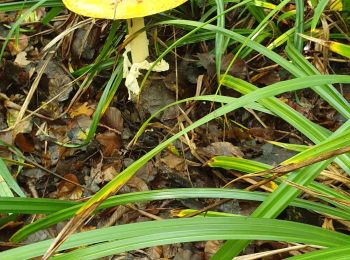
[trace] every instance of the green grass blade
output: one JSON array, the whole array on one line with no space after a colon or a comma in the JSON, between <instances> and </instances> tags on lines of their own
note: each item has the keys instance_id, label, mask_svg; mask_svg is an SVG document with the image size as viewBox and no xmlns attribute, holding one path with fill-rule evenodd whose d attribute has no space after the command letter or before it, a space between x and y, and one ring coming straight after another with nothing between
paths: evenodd
<instances>
[{"instance_id":1,"label":"green grass blade","mask_svg":"<svg viewBox=\"0 0 350 260\"><path fill-rule=\"evenodd\" d=\"M310 146L305 145L293 144L289 143L285 143L273 141L267 141L270 143L274 145L288 150L293 151L301 152L306 150L310 148Z\"/></svg>"},{"instance_id":2,"label":"green grass blade","mask_svg":"<svg viewBox=\"0 0 350 260\"><path fill-rule=\"evenodd\" d=\"M220 32L229 38L233 39L239 42L247 45L247 46L264 55L297 77L301 77L306 75L304 71L269 49L255 42L250 40L243 36L229 30L220 28L214 25L211 25L204 23L187 20L170 20L158 23L155 25L164 25L164 24L181 26L185 25L194 27L195 29L175 42L170 46L156 59L155 64L158 62L175 47L185 39L193 34L198 30L203 29L208 30L214 32ZM318 87L317 86L313 87L314 92L315 91L333 107L346 118L350 118L350 105L338 91L330 86L324 86ZM148 71L145 76L142 82L141 87L145 84L147 78L151 71ZM232 8L225 10L225 12L231 9Z\"/></svg>"},{"instance_id":3,"label":"green grass blade","mask_svg":"<svg viewBox=\"0 0 350 260\"><path fill-rule=\"evenodd\" d=\"M216 33L215 44L215 57L216 69L217 77L219 80L221 69L222 57L226 49L225 46L225 36L219 33ZM216 4L218 18L217 21L217 25L218 27L225 28L225 16L221 15L220 14L224 12L224 2L221 0L215 0Z\"/></svg>"},{"instance_id":4,"label":"green grass blade","mask_svg":"<svg viewBox=\"0 0 350 260\"><path fill-rule=\"evenodd\" d=\"M342 148L343 148L349 145L349 141L350 129L347 129L334 137L330 137L314 146L313 146L306 150L296 155L281 163L281 165L285 165L290 164L297 163L310 159L318 157L323 154L332 151Z\"/></svg>"},{"instance_id":5,"label":"green grass blade","mask_svg":"<svg viewBox=\"0 0 350 260\"><path fill-rule=\"evenodd\" d=\"M302 52L303 46L303 40L300 36L299 34L304 32L304 0L297 0L295 1L296 7L296 13L295 28L294 41L294 45L299 52Z\"/></svg>"},{"instance_id":6,"label":"green grass blade","mask_svg":"<svg viewBox=\"0 0 350 260\"><path fill-rule=\"evenodd\" d=\"M92 140L94 136L100 120L103 114L109 105L123 78L123 74L122 72L123 68L123 64L121 58L117 66L113 72L100 98L99 102L95 111L92 118L92 122L88 132L86 136L86 138L82 143L78 144L65 144L59 143L62 145L66 147L78 147L83 146L87 144Z\"/></svg>"},{"instance_id":7,"label":"green grass blade","mask_svg":"<svg viewBox=\"0 0 350 260\"><path fill-rule=\"evenodd\" d=\"M259 100L259 103L277 115L281 118L285 120L315 143L321 142L330 136L332 133L328 130L312 122L296 111L286 104L277 99L278 98L271 97ZM223 85L235 90L243 94L246 94L257 89L255 86L245 81L229 76L228 76L223 79ZM342 155L337 157L336 162L350 175L350 157L347 155ZM345 124L338 130L338 134L350 128L350 121Z\"/></svg>"},{"instance_id":8,"label":"green grass blade","mask_svg":"<svg viewBox=\"0 0 350 260\"><path fill-rule=\"evenodd\" d=\"M0 213L5 213L28 214L44 214L53 213L63 209L71 207L79 204L78 202L61 200L57 199L35 198L29 198L27 197L23 198L13 197L11 198L0 198Z\"/></svg>"},{"instance_id":9,"label":"green grass blade","mask_svg":"<svg viewBox=\"0 0 350 260\"><path fill-rule=\"evenodd\" d=\"M135 172L154 156L178 138L189 131L213 119L260 99L280 94L286 91L292 91L322 84L339 83L345 83L350 82L350 76L330 75L324 75L322 76L312 76L299 78L276 83L264 88L259 89L240 98L234 103L223 106L205 116L167 140L157 146L132 164L107 184L88 201L84 205L77 213L78 214L97 203L101 202L117 191L133 176Z\"/></svg>"},{"instance_id":10,"label":"green grass blade","mask_svg":"<svg viewBox=\"0 0 350 260\"><path fill-rule=\"evenodd\" d=\"M24 20L36 9L43 5L44 3L48 1L49 0L39 0L41 1L36 1L36 3L31 6L27 10L23 15L21 15L11 27L11 28L8 34L3 43L0 53L0 63L3 55L7 45L15 32L19 27ZM6 10L4 6L2 10ZM1 8L0 10L1 12Z\"/></svg>"},{"instance_id":11,"label":"green grass blade","mask_svg":"<svg viewBox=\"0 0 350 260\"><path fill-rule=\"evenodd\" d=\"M325 8L329 2L329 0L320 0L317 5L315 9L314 8L314 13L311 22L311 32L313 32L315 30L321 16Z\"/></svg>"},{"instance_id":12,"label":"green grass blade","mask_svg":"<svg viewBox=\"0 0 350 260\"><path fill-rule=\"evenodd\" d=\"M322 259L329 260L348 260L350 255L350 246L346 244L346 246L333 247L331 248L323 249L309 253L304 255L300 255L288 258L288 260L318 260Z\"/></svg>"},{"instance_id":13,"label":"green grass blade","mask_svg":"<svg viewBox=\"0 0 350 260\"><path fill-rule=\"evenodd\" d=\"M9 187L1 175L0 173L0 197L13 197L14 195Z\"/></svg>"},{"instance_id":14,"label":"green grass blade","mask_svg":"<svg viewBox=\"0 0 350 260\"><path fill-rule=\"evenodd\" d=\"M320 85L322 86L317 86L312 89L317 93L342 115L349 120L350 116L350 105L346 99L331 85ZM306 60L304 56L299 53L292 44L287 44L286 51L287 54L294 64L300 68L301 75L305 76L306 75L322 75L310 62Z\"/></svg>"},{"instance_id":15,"label":"green grass blade","mask_svg":"<svg viewBox=\"0 0 350 260\"><path fill-rule=\"evenodd\" d=\"M59 250L62 250L84 245L93 245L87 247L78 249L69 253L56 256L54 259L94 259L110 255L157 245L184 242L229 239L248 239L273 240L311 244L329 247L332 247L349 244L349 236L310 225L279 220L263 219L244 217L235 217L195 218L154 221L123 225L106 228L75 234L69 237ZM5 251L0 253L0 259L26 259L36 257L42 255L53 240L48 240L17 248Z\"/></svg>"},{"instance_id":16,"label":"green grass blade","mask_svg":"<svg viewBox=\"0 0 350 260\"><path fill-rule=\"evenodd\" d=\"M29 214L48 213L52 214L35 222L25 226L14 234L11 238L11 241L18 242L37 231L47 228L62 221L66 220L73 216L76 211L81 205L80 203L48 199L36 199L28 198L24 199L18 198L0 198L0 213L7 213ZM263 201L270 195L262 192L255 192L233 189L203 188L183 188L181 189L158 190L143 192L138 192L114 196L108 199L99 206L98 210L123 205L130 203L136 203L159 200L172 199L209 198L226 198L242 200ZM350 214L340 209L335 208L322 204L300 199L295 199L290 205L329 215L350 221ZM255 172L264 167L270 167L263 165L252 169L250 172ZM249 166L250 162L245 164Z\"/></svg>"},{"instance_id":17,"label":"green grass blade","mask_svg":"<svg viewBox=\"0 0 350 260\"><path fill-rule=\"evenodd\" d=\"M6 3L1 3L0 6L0 12L8 12L21 10L29 8L31 8L35 5L36 5L41 1L35 0L28 0L24 1L18 1ZM64 6L61 0L47 0L42 3L38 6L45 7L64 7Z\"/></svg>"},{"instance_id":18,"label":"green grass blade","mask_svg":"<svg viewBox=\"0 0 350 260\"><path fill-rule=\"evenodd\" d=\"M281 183L275 191L252 213L252 216L257 217L270 218L274 218L278 216L289 204L293 200L299 195L301 191L292 187L285 183ZM327 160L301 169L288 176L288 181L298 184L302 186L308 186L319 174L322 171L331 163L332 159ZM249 241L227 241L219 250L213 257L213 259L230 259L240 253L249 243ZM343 131L344 125L331 135L333 138ZM348 127L348 121L345 125Z\"/></svg>"},{"instance_id":19,"label":"green grass blade","mask_svg":"<svg viewBox=\"0 0 350 260\"><path fill-rule=\"evenodd\" d=\"M273 168L273 166L259 162L254 161L240 158L223 156L218 156L213 158L209 161L208 165L212 167L217 167L225 169L235 170L246 173L255 173L271 169ZM326 196L340 199L345 200L350 200L350 197L344 194L340 193L333 189L317 182L311 182L308 187ZM320 198L327 202L339 207L340 205L336 202L330 199L324 198ZM350 210L345 207L340 207L343 209L350 215ZM278 178L277 181L278 183Z\"/></svg>"},{"instance_id":20,"label":"green grass blade","mask_svg":"<svg viewBox=\"0 0 350 260\"><path fill-rule=\"evenodd\" d=\"M18 195L22 197L26 197L24 193L19 186L15 180L12 176L3 160L0 157L0 177L1 179L2 177L3 181L0 180L0 196L6 197L4 196L10 196L12 197L13 195L10 189L11 189Z\"/></svg>"},{"instance_id":21,"label":"green grass blade","mask_svg":"<svg viewBox=\"0 0 350 260\"><path fill-rule=\"evenodd\" d=\"M280 184L277 189L252 213L251 217L266 218L276 218L290 203L294 199L300 194L300 191L284 183ZM324 162L313 165L302 169L289 176L288 180L303 186L306 186L310 184L322 170L324 170L331 161L329 160ZM234 241L231 240L226 242L211 259L215 260L230 259L239 254L251 241L240 240Z\"/></svg>"}]
</instances>

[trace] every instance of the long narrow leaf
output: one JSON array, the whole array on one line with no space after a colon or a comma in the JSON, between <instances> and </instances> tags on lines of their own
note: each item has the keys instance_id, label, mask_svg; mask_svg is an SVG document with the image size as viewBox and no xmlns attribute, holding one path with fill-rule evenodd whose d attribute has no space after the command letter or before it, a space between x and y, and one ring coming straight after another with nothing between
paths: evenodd
<instances>
[{"instance_id":1,"label":"long narrow leaf","mask_svg":"<svg viewBox=\"0 0 350 260\"><path fill-rule=\"evenodd\" d=\"M230 239L248 239L273 240L304 243L330 247L332 247L349 244L349 236L310 225L279 220L263 219L244 217L218 217L216 218L202 218L166 220L139 223L123 225L80 233L70 236L66 242L61 246L59 250L63 250L84 245L89 247L78 249L69 253L58 255L52 259L94 259L127 251L158 245L183 242ZM25 259L36 257L43 254L52 240L48 240L17 248L5 251L0 253L0 259L6 260Z\"/></svg>"},{"instance_id":2,"label":"long narrow leaf","mask_svg":"<svg viewBox=\"0 0 350 260\"><path fill-rule=\"evenodd\" d=\"M88 201L84 205L77 213L78 214L84 211L88 208L104 200L117 191L132 177L134 173L155 155L185 133L213 119L223 115L245 105L260 99L280 94L286 91L291 91L305 88L306 87L316 86L322 84L337 83L335 82L344 83L350 82L350 76L328 75L322 76L314 76L304 77L287 81L276 83L262 89L259 89L238 99L237 102L228 104L212 112L205 116L156 147L128 167L105 186Z\"/></svg>"},{"instance_id":3,"label":"long narrow leaf","mask_svg":"<svg viewBox=\"0 0 350 260\"><path fill-rule=\"evenodd\" d=\"M342 246L324 249L323 249L306 254L302 255L300 255L288 258L288 260L318 260L322 259L329 260L348 260L350 255L350 245L345 245L347 246Z\"/></svg>"},{"instance_id":4,"label":"long narrow leaf","mask_svg":"<svg viewBox=\"0 0 350 260\"><path fill-rule=\"evenodd\" d=\"M311 31L313 31L315 30L321 16L325 8L329 2L329 0L320 0L317 5L315 9L314 8L314 12L311 23Z\"/></svg>"},{"instance_id":5,"label":"long narrow leaf","mask_svg":"<svg viewBox=\"0 0 350 260\"><path fill-rule=\"evenodd\" d=\"M216 26L198 22L187 20L169 20L169 21L158 23L159 25L163 24L178 25L185 25L203 29L215 32L219 32L226 36L239 42L247 45L247 46L264 55L288 71L292 74L297 77L301 77L307 75L305 72L282 57L274 52L263 46L262 45L250 40L243 36L226 29L220 28ZM328 86L324 85L325 86L315 86L311 88L334 108L346 118L350 119L350 105L338 91L333 87L329 85ZM179 41L180 43L182 39L190 35L190 33L180 39L174 43L158 57L155 63L159 62L162 58L174 48ZM145 83L146 79L150 72L147 72L143 81L142 85Z\"/></svg>"},{"instance_id":6,"label":"long narrow leaf","mask_svg":"<svg viewBox=\"0 0 350 260\"><path fill-rule=\"evenodd\" d=\"M18 195L22 197L26 197L24 193L19 186L15 180L12 176L4 162L0 157L0 178L2 178L4 182L2 182L0 181L1 188L2 186L2 191L4 192L3 197L6 193L9 196L11 196L12 192L8 189L10 188Z\"/></svg>"},{"instance_id":7,"label":"long narrow leaf","mask_svg":"<svg viewBox=\"0 0 350 260\"><path fill-rule=\"evenodd\" d=\"M261 104L297 129L315 143L321 142L331 135L330 131L312 122L298 112L293 109L289 106L273 96L268 98L259 100L260 105ZM228 76L223 79L223 85L224 85L241 93L246 94L257 89L255 86L245 81L229 76ZM350 175L350 157L347 155L342 155L337 157L336 161L343 169L345 171ZM350 129L350 121L345 124L338 130L338 134ZM313 73L310 68L310 73Z\"/></svg>"},{"instance_id":8,"label":"long narrow leaf","mask_svg":"<svg viewBox=\"0 0 350 260\"><path fill-rule=\"evenodd\" d=\"M18 242L37 231L47 228L62 221L66 220L73 216L75 212L82 205L77 203L71 202L48 199L33 199L29 198L25 199L16 198L0 199L0 212L5 213L24 213L28 214L43 213L54 213L44 218L40 219L33 223L25 226L14 234L11 238L11 241ZM251 192L242 190L230 189L199 188L193 189L184 189L159 190L118 195L110 198L101 204L98 210L123 205L130 203L136 203L148 201L171 199L209 198L225 198L246 200L259 201L264 201L269 194L258 192ZM350 213L347 213L342 210L319 203L298 199L296 199L289 205L310 210L340 218L346 220L350 220Z\"/></svg>"}]
</instances>

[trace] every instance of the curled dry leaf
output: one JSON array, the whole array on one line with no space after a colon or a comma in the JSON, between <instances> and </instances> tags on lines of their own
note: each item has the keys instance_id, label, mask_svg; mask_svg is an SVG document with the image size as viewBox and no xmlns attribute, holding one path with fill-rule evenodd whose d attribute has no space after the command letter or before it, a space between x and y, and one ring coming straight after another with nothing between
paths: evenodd
<instances>
[{"instance_id":1,"label":"curled dry leaf","mask_svg":"<svg viewBox=\"0 0 350 260\"><path fill-rule=\"evenodd\" d=\"M22 67L15 63L11 61L3 60L5 61L1 61L0 66L0 91L5 94L11 94L11 92L15 89L22 89L29 84L29 73Z\"/></svg>"},{"instance_id":2,"label":"curled dry leaf","mask_svg":"<svg viewBox=\"0 0 350 260\"><path fill-rule=\"evenodd\" d=\"M70 182L68 182L64 180L61 180L59 184L57 190L57 195L59 199L66 199L75 200L81 198L82 193L82 189L81 187ZM76 175L70 173L63 176L65 178L75 183L79 184L79 181Z\"/></svg>"},{"instance_id":3,"label":"curled dry leaf","mask_svg":"<svg viewBox=\"0 0 350 260\"><path fill-rule=\"evenodd\" d=\"M330 230L335 231L335 229L333 225L333 219L331 218L327 218L327 216L324 220L323 225L322 223L322 228L324 228Z\"/></svg>"},{"instance_id":4,"label":"curled dry leaf","mask_svg":"<svg viewBox=\"0 0 350 260\"><path fill-rule=\"evenodd\" d=\"M23 67L24 67L30 64L32 62L27 59L27 53L23 51L19 53L16 56L14 63L15 63L20 66Z\"/></svg>"},{"instance_id":5,"label":"curled dry leaf","mask_svg":"<svg viewBox=\"0 0 350 260\"><path fill-rule=\"evenodd\" d=\"M162 246L155 246L157 247L153 247L146 249L147 255L152 259L161 259L161 258L163 254L163 250Z\"/></svg>"},{"instance_id":6,"label":"curled dry leaf","mask_svg":"<svg viewBox=\"0 0 350 260\"><path fill-rule=\"evenodd\" d=\"M60 63L52 61L48 63L45 70L44 75L41 79L39 85L42 91L47 92L45 96L49 99L56 98L55 100L59 102L64 101L68 99L73 88L73 84L71 79L68 73L62 67ZM39 71L45 63L44 61L40 61L37 66L36 70Z\"/></svg>"},{"instance_id":7,"label":"curled dry leaf","mask_svg":"<svg viewBox=\"0 0 350 260\"><path fill-rule=\"evenodd\" d=\"M29 37L23 34L20 34L17 42L16 39L12 40L9 41L8 46L7 46L12 56L14 56L23 51L27 48L29 40Z\"/></svg>"}]
</instances>

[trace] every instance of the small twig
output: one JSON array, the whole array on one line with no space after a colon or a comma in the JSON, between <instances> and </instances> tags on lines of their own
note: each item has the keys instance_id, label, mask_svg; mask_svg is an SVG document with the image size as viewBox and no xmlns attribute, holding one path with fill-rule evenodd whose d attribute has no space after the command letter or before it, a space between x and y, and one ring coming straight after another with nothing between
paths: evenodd
<instances>
[{"instance_id":1,"label":"small twig","mask_svg":"<svg viewBox=\"0 0 350 260\"><path fill-rule=\"evenodd\" d=\"M164 219L160 217L145 211L137 208L134 206L130 204L128 204L124 206L126 207L136 211L142 215L143 215L151 219L157 220L161 220Z\"/></svg>"},{"instance_id":2,"label":"small twig","mask_svg":"<svg viewBox=\"0 0 350 260\"><path fill-rule=\"evenodd\" d=\"M208 206L194 212L186 215L185 214L184 218L188 218L196 216L209 210L223 204L232 200L233 199L229 198L227 199L223 199L216 202Z\"/></svg>"},{"instance_id":3,"label":"small twig","mask_svg":"<svg viewBox=\"0 0 350 260\"><path fill-rule=\"evenodd\" d=\"M289 185L302 191L312 196L316 197L320 197L328 199L334 201L347 207L350 207L350 202L347 200L341 199L326 195L309 188L305 188L305 187L296 183L286 180L281 180L284 182Z\"/></svg>"},{"instance_id":4,"label":"small twig","mask_svg":"<svg viewBox=\"0 0 350 260\"><path fill-rule=\"evenodd\" d=\"M280 165L271 169L256 173L246 175L242 176L235 180L236 181L239 179L243 179L247 177L260 177L270 174L274 175L272 177L264 180L250 187L249 191L250 190L256 189L258 187L276 179L277 178L282 176L288 173L299 169L319 162L326 160L331 158L345 153L350 152L350 146L340 148L336 150L327 152L316 157L305 160L301 162L288 164L286 165Z\"/></svg>"},{"instance_id":5,"label":"small twig","mask_svg":"<svg viewBox=\"0 0 350 260\"><path fill-rule=\"evenodd\" d=\"M86 187L78 183L72 181L52 171L33 161L25 157L22 157L22 159L23 159L28 163L48 173L54 175L54 176L63 180L70 183L80 187L84 189L88 189Z\"/></svg>"},{"instance_id":6,"label":"small twig","mask_svg":"<svg viewBox=\"0 0 350 260\"><path fill-rule=\"evenodd\" d=\"M281 165L276 167L272 169L253 174L244 175L236 179L235 180L251 177L263 176L268 174L272 174L273 176L267 179L261 181L253 185L249 186L246 190L253 190L288 173L293 171L315 163L335 157L335 156L350 152L350 146L348 147L344 147L333 151L327 152L315 158L311 158L302 162L285 165ZM198 215L211 209L217 206L232 200L233 199L224 199L217 202L202 209L187 215L184 217L192 217ZM345 205L350 206L348 202L337 200L338 203L347 204ZM325 196L321 194L317 193L317 196ZM297 184L292 184L295 185ZM333 199L335 198L330 198Z\"/></svg>"}]
</instances>

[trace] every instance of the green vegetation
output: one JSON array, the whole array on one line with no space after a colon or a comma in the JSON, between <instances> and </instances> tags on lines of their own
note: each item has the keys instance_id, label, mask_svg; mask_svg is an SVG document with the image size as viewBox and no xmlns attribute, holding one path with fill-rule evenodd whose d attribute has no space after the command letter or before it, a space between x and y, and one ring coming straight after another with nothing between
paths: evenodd
<instances>
[{"instance_id":1,"label":"green vegetation","mask_svg":"<svg viewBox=\"0 0 350 260\"><path fill-rule=\"evenodd\" d=\"M15 155L11 161L8 157L0 161L0 223L4 227L18 215L46 214L42 218L24 225L13 233L9 241L14 243L20 242L36 232L70 219L66 226L70 232L59 238L66 241L53 254L52 259L97 259L101 257L154 246L184 242L226 240L211 259L231 259L241 253L252 240L269 240L320 246L319 250L290 258L295 259L347 259L349 254L350 236L339 229L332 231L312 225L277 219L286 208L293 207L305 209L344 225L350 221L350 196L348 192L350 168L350 154L345 152L329 156L318 162L278 175L274 165L231 156L214 156L203 166L222 171L235 171L248 176L267 171L259 180L265 184L271 181L276 186L271 193L251 190L224 188L178 188L116 194L145 165L181 137L213 120L224 118L227 124L233 111L243 108L265 114L287 124L297 132L305 142L301 144L270 142L287 150L294 150L298 153L278 165L282 167L308 161L350 146L350 105L338 86L350 86L350 76L328 72L338 70L328 68L332 59L347 64L347 72L350 72L349 60L350 54L349 19L346 1L292 1L288 0L280 1L207 1L191 0L174 10L148 17L146 29L153 37L152 47L154 66L163 59L179 53L188 47L206 43L209 53L215 58L215 90L211 93L184 98L166 106L139 125L132 141L134 146L149 127L151 122L162 112L187 102L205 102L213 104L211 111L189 124L137 158L92 196L83 202L44 198L31 198L25 195L13 176L29 165L36 168L14 144L7 144L7 149ZM107 209L122 205L163 200L181 200L191 198L233 199L263 202L248 216L244 216L204 214L191 218L177 218L127 224L71 234L89 218ZM70 68L71 76L79 86L77 93L83 93L93 85L94 80L108 71L108 80L101 85L99 99L91 119L91 124L82 142L53 141L62 147L76 149L89 145L95 139L102 116L123 87L123 50L125 46L126 25L121 21L108 21L109 32L102 37L103 43L92 63ZM46 8L46 14L37 21L38 26L52 25L60 14L68 14L60 0L28 0L24 1L11 1L0 4L0 13L23 11L13 23L2 22L6 29L7 36L2 39L1 58L7 60L5 53L9 41L20 41L20 33L29 30L27 19L37 8ZM342 118L342 125L335 129L330 129L289 105L280 96L289 92L298 97L299 91L312 91ZM230 75L230 69L237 60L248 60L263 56L284 75L280 80L262 86L255 82ZM44 255L55 240L47 240L17 247L0 252L0 259L27 259ZM340 172L345 184L339 186L323 182L318 177L330 165ZM56 51L63 38L73 32L77 23L61 31L57 39L52 36L51 47L44 50ZM162 30L177 31L176 37L158 38L156 33ZM321 55L314 59L304 51L306 47L321 51L325 56ZM151 67L140 82L143 91L151 77ZM79 22L93 27L98 21L83 17ZM228 52L233 54L228 65L224 67L222 62ZM242 96L223 95L228 91L234 91ZM240 21L246 28L231 23L232 18L238 25Z\"/></svg>"}]
</instances>

